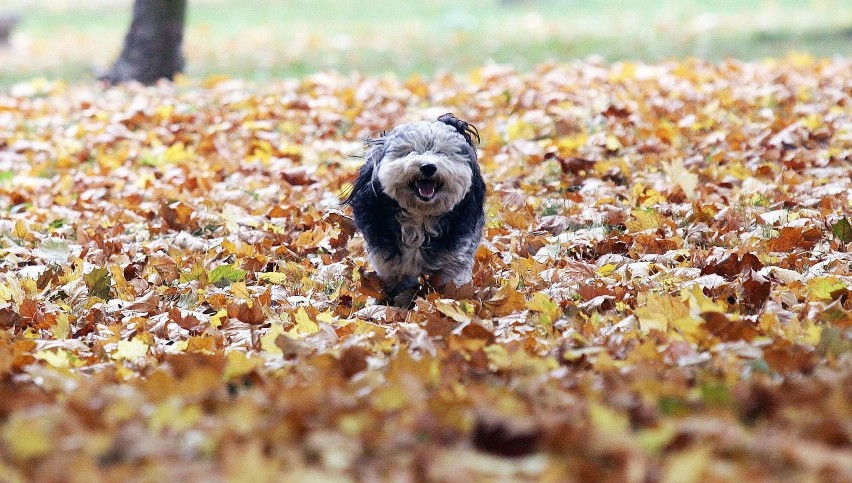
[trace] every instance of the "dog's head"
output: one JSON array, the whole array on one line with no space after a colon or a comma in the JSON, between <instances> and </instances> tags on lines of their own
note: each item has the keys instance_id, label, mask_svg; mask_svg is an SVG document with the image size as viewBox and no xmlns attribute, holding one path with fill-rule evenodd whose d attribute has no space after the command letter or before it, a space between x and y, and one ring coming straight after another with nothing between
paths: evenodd
<instances>
[{"instance_id":1,"label":"dog's head","mask_svg":"<svg viewBox=\"0 0 852 483\"><path fill-rule=\"evenodd\" d=\"M398 126L378 139L371 140L366 162L372 165L373 185L377 181L384 193L393 199L404 209L413 214L436 216L449 212L462 200L471 188L474 178L479 175L474 139L479 142L478 132L474 127L446 113L433 122L414 122Z\"/></svg>"}]
</instances>

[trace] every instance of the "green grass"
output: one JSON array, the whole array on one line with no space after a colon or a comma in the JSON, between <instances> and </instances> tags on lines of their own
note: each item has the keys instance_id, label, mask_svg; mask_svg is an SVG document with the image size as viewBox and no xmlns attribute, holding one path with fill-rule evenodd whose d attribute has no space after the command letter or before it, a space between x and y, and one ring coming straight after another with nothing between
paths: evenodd
<instances>
[{"instance_id":1,"label":"green grass","mask_svg":"<svg viewBox=\"0 0 852 483\"><path fill-rule=\"evenodd\" d=\"M852 49L852 12L846 0L795 1L723 0L708 2L697 0L531 0L503 6L498 0L447 1L369 0L356 2L329 0L190 0L185 47L190 77L220 74L257 80L303 75L325 69L368 73L429 74L439 70L466 71L491 61L512 64L522 70L546 60L567 61L597 54L610 61L630 59L652 62L670 58L699 57L715 60L731 57L747 59L786 55L789 51L806 52L816 56L846 56ZM0 50L0 86L36 76L63 78L71 82L91 80L93 68L106 67L117 55L130 18L131 0L89 0L85 2L52 2L48 0L5 0L2 9L18 11L25 17L8 47Z\"/></svg>"}]
</instances>

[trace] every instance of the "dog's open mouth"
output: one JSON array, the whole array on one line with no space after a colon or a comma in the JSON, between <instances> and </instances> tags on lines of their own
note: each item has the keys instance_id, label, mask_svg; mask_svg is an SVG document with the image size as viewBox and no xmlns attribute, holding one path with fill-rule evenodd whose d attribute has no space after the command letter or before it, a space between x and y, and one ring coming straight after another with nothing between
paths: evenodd
<instances>
[{"instance_id":1,"label":"dog's open mouth","mask_svg":"<svg viewBox=\"0 0 852 483\"><path fill-rule=\"evenodd\" d=\"M410 184L412 188L420 199L424 201L429 201L433 199L438 191L440 190L441 186L435 179L425 178L418 178Z\"/></svg>"}]
</instances>

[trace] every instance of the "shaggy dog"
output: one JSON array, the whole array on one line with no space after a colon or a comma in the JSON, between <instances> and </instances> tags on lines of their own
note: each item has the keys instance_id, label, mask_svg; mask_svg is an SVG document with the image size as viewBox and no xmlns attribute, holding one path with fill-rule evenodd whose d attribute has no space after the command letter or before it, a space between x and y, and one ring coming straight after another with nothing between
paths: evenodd
<instances>
[{"instance_id":1,"label":"shaggy dog","mask_svg":"<svg viewBox=\"0 0 852 483\"><path fill-rule=\"evenodd\" d=\"M388 302L401 307L409 306L417 289L419 277L437 275L442 286L451 283L457 287L471 282L474 254L480 243L484 221L485 185L480 172L474 141L479 142L478 131L471 125L446 113L433 122L420 121L401 125L375 139L366 140L369 148L352 191L344 202L352 206L355 224L365 238L368 259L384 283Z\"/></svg>"}]
</instances>

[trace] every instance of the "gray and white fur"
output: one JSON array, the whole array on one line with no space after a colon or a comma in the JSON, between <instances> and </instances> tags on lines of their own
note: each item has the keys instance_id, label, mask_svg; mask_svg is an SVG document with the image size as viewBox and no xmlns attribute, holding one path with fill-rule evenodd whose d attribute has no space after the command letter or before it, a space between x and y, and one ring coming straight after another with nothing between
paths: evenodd
<instances>
[{"instance_id":1,"label":"gray and white fur","mask_svg":"<svg viewBox=\"0 0 852 483\"><path fill-rule=\"evenodd\" d=\"M368 259L384 283L388 301L394 305L407 306L411 303L421 275L438 275L443 282L459 286L471 282L474 254L481 240L484 218L485 185L479 169L474 141L480 141L475 127L446 113L433 122L421 121L401 125L377 138L367 140L369 148L352 191L344 202L352 206L356 227L365 237Z\"/></svg>"}]
</instances>

